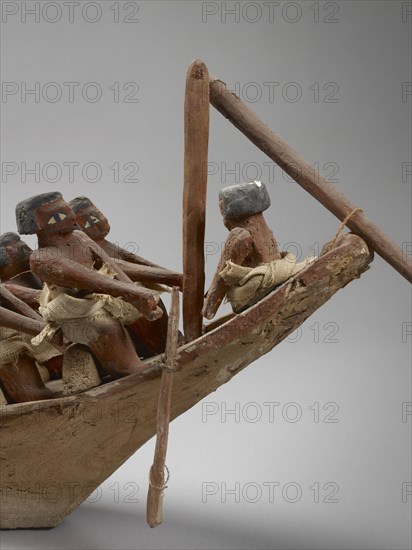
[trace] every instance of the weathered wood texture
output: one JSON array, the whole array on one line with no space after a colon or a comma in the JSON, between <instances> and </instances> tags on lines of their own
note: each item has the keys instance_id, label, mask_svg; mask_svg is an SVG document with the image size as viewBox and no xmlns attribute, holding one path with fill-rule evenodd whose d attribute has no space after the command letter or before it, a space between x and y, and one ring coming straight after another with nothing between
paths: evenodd
<instances>
[{"instance_id":1,"label":"weathered wood texture","mask_svg":"<svg viewBox=\"0 0 412 550\"><path fill-rule=\"evenodd\" d=\"M42 318L38 319L26 316L20 313L17 313L4 307L0 306L0 326L12 329L18 332L20 332L34 336L38 335L42 331L46 325Z\"/></svg>"},{"instance_id":2,"label":"weathered wood texture","mask_svg":"<svg viewBox=\"0 0 412 550\"><path fill-rule=\"evenodd\" d=\"M168 331L165 357L167 370L163 370L160 383L157 414L156 443L153 464L149 476L149 487L147 499L147 522L150 527L155 527L162 523L163 517L163 500L165 485L165 479L164 475L166 463L172 393L174 371L176 367L176 357L178 344L179 312L179 289L175 286L172 291L172 297L170 313L168 321Z\"/></svg>"},{"instance_id":3,"label":"weathered wood texture","mask_svg":"<svg viewBox=\"0 0 412 550\"><path fill-rule=\"evenodd\" d=\"M0 295L1 303L3 304L13 311L29 318L44 322L40 314L32 309L29 305L24 302L19 298L12 293L4 284L0 284Z\"/></svg>"},{"instance_id":4,"label":"weathered wood texture","mask_svg":"<svg viewBox=\"0 0 412 550\"><path fill-rule=\"evenodd\" d=\"M8 290L18 298L37 311L39 307L39 300L41 291L40 289L32 288L18 284L6 283L2 283L2 286Z\"/></svg>"},{"instance_id":5,"label":"weathered wood texture","mask_svg":"<svg viewBox=\"0 0 412 550\"><path fill-rule=\"evenodd\" d=\"M154 282L171 286L177 286L182 289L183 283L183 274L162 268L155 267L126 262L122 260L115 259L115 262L131 280L146 283Z\"/></svg>"},{"instance_id":6,"label":"weathered wood texture","mask_svg":"<svg viewBox=\"0 0 412 550\"><path fill-rule=\"evenodd\" d=\"M40 316L40 319L28 317L22 314L15 312L4 307L0 306L0 326L3 327L12 329L19 332L33 336L36 336L45 328L46 324ZM64 351L66 348L68 343L63 341L62 333L58 330L53 336L50 342L57 350Z\"/></svg>"},{"instance_id":7,"label":"weathered wood texture","mask_svg":"<svg viewBox=\"0 0 412 550\"><path fill-rule=\"evenodd\" d=\"M228 236L212 281L209 289L206 295L202 311L202 315L207 319L212 319L216 313L223 300L228 289L227 285L219 274L224 268L228 259L237 264L242 265L243 261L253 252L253 239L251 233L245 229L239 228L235 228L230 231Z\"/></svg>"},{"instance_id":8,"label":"weathered wood texture","mask_svg":"<svg viewBox=\"0 0 412 550\"><path fill-rule=\"evenodd\" d=\"M58 524L138 449L156 433L156 422L161 366L165 362L163 355L148 360L143 382L137 383L142 375L132 375L77 395L48 401L5 406L1 409L0 442L1 470L0 472L1 528L51 527ZM177 371L174 376L171 410L171 419L176 418L226 382L248 365L269 351L292 332L336 292L365 271L371 259L367 246L359 236L345 235L340 241L339 247L321 257L254 306L196 340L178 348Z\"/></svg>"},{"instance_id":9,"label":"weathered wood texture","mask_svg":"<svg viewBox=\"0 0 412 550\"><path fill-rule=\"evenodd\" d=\"M207 68L203 62L196 60L190 66L187 73L184 112L184 180L183 203L183 271L184 275L183 292L183 325L186 341L190 341L200 336L202 328L202 318L201 311L203 306L205 277L204 270L205 261L204 255L205 214L209 127L209 77Z\"/></svg>"},{"instance_id":10,"label":"weathered wood texture","mask_svg":"<svg viewBox=\"0 0 412 550\"><path fill-rule=\"evenodd\" d=\"M300 185L330 211L342 221L349 214L358 207L350 201L341 193L335 189L331 183L321 176L291 147L278 135L267 126L236 94L228 89L225 83L210 75L210 101L213 106L259 148L275 162ZM357 211L346 224L355 233L359 235L384 259L409 281L412 282L412 261L408 259L399 246L395 243L375 224L363 213L363 212Z\"/></svg>"},{"instance_id":11,"label":"weathered wood texture","mask_svg":"<svg viewBox=\"0 0 412 550\"><path fill-rule=\"evenodd\" d=\"M281 258L277 243L275 239L272 231L266 223L263 213L258 213L251 216L235 219L225 220L225 225L231 229L234 227L242 228L248 231L252 237L253 241L253 252L251 256L251 260L250 265L254 267L263 263L267 263Z\"/></svg>"}]
</instances>

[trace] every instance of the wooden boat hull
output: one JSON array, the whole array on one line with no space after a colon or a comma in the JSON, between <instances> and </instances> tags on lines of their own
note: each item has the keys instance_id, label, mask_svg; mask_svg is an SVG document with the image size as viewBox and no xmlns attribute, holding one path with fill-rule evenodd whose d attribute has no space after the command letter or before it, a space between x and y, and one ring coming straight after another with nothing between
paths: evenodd
<instances>
[{"instance_id":1,"label":"wooden boat hull","mask_svg":"<svg viewBox=\"0 0 412 550\"><path fill-rule=\"evenodd\" d=\"M4 406L1 410L0 437L0 529L28 528L44 528L56 526L137 450L156 433L156 412L160 374L164 356L157 356L147 361L148 367L142 382L132 376L97 387L78 395L46 401ZM326 254L252 307L194 341L179 348L178 363L180 370L175 375L171 415L173 419L193 406L255 360L269 351L292 332L310 315L337 291L366 270L372 258L364 241L355 235L347 235L340 239L340 246Z\"/></svg>"}]
</instances>

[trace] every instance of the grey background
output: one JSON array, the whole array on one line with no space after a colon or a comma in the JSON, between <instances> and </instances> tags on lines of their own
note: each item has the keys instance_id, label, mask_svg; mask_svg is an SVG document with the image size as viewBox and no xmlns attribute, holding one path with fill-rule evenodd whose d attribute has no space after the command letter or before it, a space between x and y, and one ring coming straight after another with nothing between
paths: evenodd
<instances>
[{"instance_id":1,"label":"grey background","mask_svg":"<svg viewBox=\"0 0 412 550\"><path fill-rule=\"evenodd\" d=\"M210 70L238 92L261 117L325 175L335 172L336 186L411 254L411 177L401 172L411 160L411 95L402 96L403 83L411 82L411 28L410 1L283 2L270 8L265 2L136 2L138 23L123 23L134 3L119 2L120 23L113 22L115 2L100 1L101 19L93 23L87 22L77 7L71 24L65 7L60 21L46 22L58 14L52 5L37 24L30 15L24 23L21 2L10 2L18 11L2 23L2 82L16 84L18 93L2 97L2 168L17 166L18 174L1 178L1 232L15 230L14 205L23 198L50 190L59 189L67 200L82 193L91 197L112 222L111 240L139 249L140 254L170 268L181 270L181 216L183 161L183 110L185 71L194 57L203 58ZM411 548L411 495L402 500L402 484L411 482L411 415L402 418L402 403L410 403L411 309L409 284L377 256L369 272L346 288L309 319L296 334L174 422L171 427L168 460L172 476L166 493L163 525L152 531L145 524L145 497L155 441L150 441L59 527L51 531L5 532L0 533L0 548L122 549L131 548L323 548L344 549ZM223 186L260 176L267 184L273 203L265 216L282 248L292 248L304 257L335 235L339 222L296 184L292 183L223 118L212 110L210 144L211 173L208 184L207 225L207 284L211 279L226 232L217 207L217 191ZM23 161L30 167L55 162L62 168L62 179L54 184L20 176ZM63 93L60 101L21 99L22 85L31 86L57 82ZM64 162L97 163L103 172L100 181L88 183L77 170L75 181L70 183ZM114 182L110 165L135 161L139 168L136 183ZM97 82L103 92L100 100L90 104L79 91L88 82ZM124 103L126 82L138 83L137 103ZM79 82L72 104L63 82ZM121 100L115 104L110 86L119 82ZM205 483L211 483L219 491L205 500ZM323 502L333 487L338 487L335 503ZM314 502L313 483L319 483L321 502ZM301 499L293 504L293 486L302 489ZM319 403L320 421L314 422L313 403ZM223 493L238 484L240 497ZM280 483L270 500L268 483ZM237 9L239 16L224 14L224 7ZM239 406L238 418L223 411ZM276 402L273 419L266 404ZM203 418L206 406L218 412ZM337 406L334 422L324 422ZM301 91L302 97L294 102L293 91ZM95 18L92 6L85 16ZM52 97L52 88L46 88L46 97ZM303 416L291 422L297 410ZM319 99L313 96L319 82Z\"/></svg>"}]
</instances>

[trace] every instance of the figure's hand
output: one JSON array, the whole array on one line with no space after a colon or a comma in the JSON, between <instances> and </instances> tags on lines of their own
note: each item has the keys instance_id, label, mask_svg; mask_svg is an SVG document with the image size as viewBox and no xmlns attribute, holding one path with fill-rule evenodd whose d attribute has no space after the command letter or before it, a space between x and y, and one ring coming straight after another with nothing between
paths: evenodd
<instances>
[{"instance_id":1,"label":"figure's hand","mask_svg":"<svg viewBox=\"0 0 412 550\"><path fill-rule=\"evenodd\" d=\"M163 316L163 312L161 308L160 307L156 307L156 309L151 312L150 313L145 315L145 318L149 320L150 321L154 321L162 317Z\"/></svg>"},{"instance_id":2,"label":"figure's hand","mask_svg":"<svg viewBox=\"0 0 412 550\"><path fill-rule=\"evenodd\" d=\"M122 298L126 301L133 305L144 317L150 321L153 321L163 316L163 310L158 305L159 295L143 287L137 287L133 285L130 285L131 287L129 292Z\"/></svg>"}]
</instances>

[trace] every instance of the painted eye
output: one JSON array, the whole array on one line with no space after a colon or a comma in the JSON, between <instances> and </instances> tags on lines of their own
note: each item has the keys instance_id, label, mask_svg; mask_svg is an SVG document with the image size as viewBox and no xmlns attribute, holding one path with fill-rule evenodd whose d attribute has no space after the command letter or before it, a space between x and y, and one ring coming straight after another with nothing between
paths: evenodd
<instances>
[{"instance_id":1,"label":"painted eye","mask_svg":"<svg viewBox=\"0 0 412 550\"><path fill-rule=\"evenodd\" d=\"M51 217L48 222L48 226L50 224L54 224L59 223L59 222L64 220L67 216L66 214L59 212L58 212Z\"/></svg>"},{"instance_id":2,"label":"painted eye","mask_svg":"<svg viewBox=\"0 0 412 550\"><path fill-rule=\"evenodd\" d=\"M85 224L85 229L90 227L96 223L97 223L101 220L95 216L96 215L90 214Z\"/></svg>"}]
</instances>

